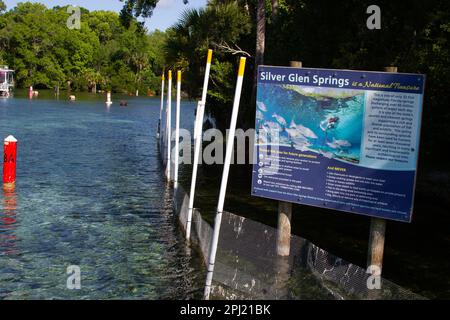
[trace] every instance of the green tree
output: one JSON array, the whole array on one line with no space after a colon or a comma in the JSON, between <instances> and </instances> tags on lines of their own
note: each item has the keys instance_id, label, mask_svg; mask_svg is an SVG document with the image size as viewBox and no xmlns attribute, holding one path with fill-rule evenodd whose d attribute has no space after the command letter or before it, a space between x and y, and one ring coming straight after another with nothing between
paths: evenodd
<instances>
[{"instance_id":1,"label":"green tree","mask_svg":"<svg viewBox=\"0 0 450 320\"><path fill-rule=\"evenodd\" d=\"M6 11L7 7L5 3L1 0L0 1L0 14Z\"/></svg>"},{"instance_id":2,"label":"green tree","mask_svg":"<svg viewBox=\"0 0 450 320\"><path fill-rule=\"evenodd\" d=\"M182 69L184 73L183 87L191 97L199 97L202 87L205 61L198 57L206 57L208 48L216 48L211 69L211 81L209 89L209 102L207 106L207 112L216 118L221 125L227 123L226 119L229 115L229 105L232 100L237 61L238 57L231 52L251 30L251 23L249 15L237 1L222 3L210 3L206 8L197 10L189 9L184 12L179 20L168 32L168 38L166 47L168 67L175 69Z\"/></svg>"},{"instance_id":3,"label":"green tree","mask_svg":"<svg viewBox=\"0 0 450 320\"><path fill-rule=\"evenodd\" d=\"M31 85L40 88L53 88L54 86L67 83L70 88L76 90L89 90L95 92L100 89L112 89L123 92L134 92L138 89L156 89L154 70L162 70L163 53L152 50L150 39L134 17L126 29L122 24L118 13L106 11L96 11L90 12L82 8L81 28L72 30L66 27L66 22L69 17L66 7L56 7L49 9L42 4L20 3L13 9L0 15L0 62L7 64L16 70L16 78L19 88ZM164 42L162 39L157 46L162 47ZM158 35L163 39L165 35ZM121 77L126 80L121 82Z\"/></svg>"},{"instance_id":4,"label":"green tree","mask_svg":"<svg viewBox=\"0 0 450 320\"><path fill-rule=\"evenodd\" d=\"M159 1L160 0L120 0L121 2L125 2L120 14L123 24L127 27L129 26L134 17L139 17L141 16L145 18L151 17L154 9ZM182 0L184 4L188 4L188 0Z\"/></svg>"}]
</instances>

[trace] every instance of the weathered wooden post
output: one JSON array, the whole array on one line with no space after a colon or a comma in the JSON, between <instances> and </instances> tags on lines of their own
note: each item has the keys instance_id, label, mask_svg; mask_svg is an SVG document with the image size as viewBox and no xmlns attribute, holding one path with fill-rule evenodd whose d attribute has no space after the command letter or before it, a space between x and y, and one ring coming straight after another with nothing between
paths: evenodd
<instances>
[{"instance_id":1,"label":"weathered wooden post","mask_svg":"<svg viewBox=\"0 0 450 320\"><path fill-rule=\"evenodd\" d=\"M290 256L290 247L291 229L292 207L292 203L284 202L280 201L278 204L278 222L277 245L277 254L280 256Z\"/></svg>"},{"instance_id":2,"label":"weathered wooden post","mask_svg":"<svg viewBox=\"0 0 450 320\"><path fill-rule=\"evenodd\" d=\"M374 266L378 267L381 275L383 259L384 248L385 238L386 220L384 219L372 217L371 220L369 240L369 245L367 267Z\"/></svg>"},{"instance_id":3,"label":"weathered wooden post","mask_svg":"<svg viewBox=\"0 0 450 320\"><path fill-rule=\"evenodd\" d=\"M369 243L367 263L367 267L376 266L380 271L376 274L381 276L383 260L384 250L385 236L386 224L386 220L384 219L372 217L371 220L369 239ZM393 66L388 67L384 67L386 72L398 72L398 68Z\"/></svg>"},{"instance_id":4,"label":"weathered wooden post","mask_svg":"<svg viewBox=\"0 0 450 320\"><path fill-rule=\"evenodd\" d=\"M278 223L277 246L277 254L280 256L289 256L290 254L291 227L292 211L292 203L284 202L280 201L278 205ZM290 66L300 68L302 67L302 61L290 61Z\"/></svg>"}]
</instances>

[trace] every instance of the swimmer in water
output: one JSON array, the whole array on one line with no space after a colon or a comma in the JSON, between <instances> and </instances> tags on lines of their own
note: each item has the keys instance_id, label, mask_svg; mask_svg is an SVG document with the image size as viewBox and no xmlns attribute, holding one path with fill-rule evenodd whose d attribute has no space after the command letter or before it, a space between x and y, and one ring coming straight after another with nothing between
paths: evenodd
<instances>
[{"instance_id":1,"label":"swimmer in water","mask_svg":"<svg viewBox=\"0 0 450 320\"><path fill-rule=\"evenodd\" d=\"M331 117L321 122L320 127L323 131L328 131L328 130L336 128L337 125L339 121L339 117L335 116L337 117Z\"/></svg>"},{"instance_id":2,"label":"swimmer in water","mask_svg":"<svg viewBox=\"0 0 450 320\"><path fill-rule=\"evenodd\" d=\"M336 128L336 127L339 122L339 117L335 116L324 120L320 123L320 128L325 132L325 136L323 142L323 146L325 146L328 142L328 131Z\"/></svg>"}]
</instances>

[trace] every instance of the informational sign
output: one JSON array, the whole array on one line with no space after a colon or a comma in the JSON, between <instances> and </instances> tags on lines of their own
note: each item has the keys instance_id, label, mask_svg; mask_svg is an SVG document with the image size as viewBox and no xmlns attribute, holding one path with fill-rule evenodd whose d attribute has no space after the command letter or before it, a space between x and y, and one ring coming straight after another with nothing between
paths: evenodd
<instances>
[{"instance_id":1,"label":"informational sign","mask_svg":"<svg viewBox=\"0 0 450 320\"><path fill-rule=\"evenodd\" d=\"M420 134L420 127L425 79L425 75L394 73L302 68L259 66L258 73L256 119L256 132L252 186L252 195L283 201L327 208L371 216L407 222L411 222Z\"/></svg>"}]
</instances>

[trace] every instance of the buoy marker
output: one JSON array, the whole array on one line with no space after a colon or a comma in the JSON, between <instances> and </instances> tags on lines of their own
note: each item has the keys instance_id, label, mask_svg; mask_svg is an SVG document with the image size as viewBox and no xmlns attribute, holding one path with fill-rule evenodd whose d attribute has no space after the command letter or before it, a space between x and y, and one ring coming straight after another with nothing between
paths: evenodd
<instances>
[{"instance_id":1,"label":"buoy marker","mask_svg":"<svg viewBox=\"0 0 450 320\"><path fill-rule=\"evenodd\" d=\"M111 96L111 92L109 90L107 93L107 99L106 103L108 106L112 104Z\"/></svg>"},{"instance_id":2,"label":"buoy marker","mask_svg":"<svg viewBox=\"0 0 450 320\"><path fill-rule=\"evenodd\" d=\"M10 135L4 141L4 153L3 176L4 189L10 189L14 188L16 179L16 168L17 146L17 140L14 136Z\"/></svg>"}]
</instances>

